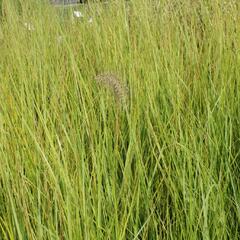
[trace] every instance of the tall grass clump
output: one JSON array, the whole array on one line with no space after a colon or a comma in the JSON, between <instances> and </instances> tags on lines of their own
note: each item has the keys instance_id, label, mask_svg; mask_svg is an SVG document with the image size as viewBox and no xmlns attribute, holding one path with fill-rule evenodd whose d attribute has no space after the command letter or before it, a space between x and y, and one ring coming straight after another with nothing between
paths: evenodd
<instances>
[{"instance_id":1,"label":"tall grass clump","mask_svg":"<svg viewBox=\"0 0 240 240\"><path fill-rule=\"evenodd\" d=\"M240 51L240 18L238 1L169 0L155 1L146 0L97 2L89 1L88 5L75 6L71 8L53 7L48 1L18 0L3 1L0 28L0 222L0 239L214 239L240 239L240 156ZM127 100L123 107L118 103Z\"/></svg>"}]
</instances>

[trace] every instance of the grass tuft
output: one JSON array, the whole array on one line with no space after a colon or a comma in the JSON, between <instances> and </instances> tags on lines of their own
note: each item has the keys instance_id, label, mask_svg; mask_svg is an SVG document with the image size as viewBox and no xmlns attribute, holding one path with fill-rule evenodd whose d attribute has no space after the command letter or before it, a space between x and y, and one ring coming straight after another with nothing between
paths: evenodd
<instances>
[{"instance_id":1,"label":"grass tuft","mask_svg":"<svg viewBox=\"0 0 240 240\"><path fill-rule=\"evenodd\" d=\"M0 239L191 239L240 239L240 132L240 26L239 1L164 0L160 1L141 0L127 1L91 1L87 4L61 7L52 5L49 1L19 0L0 0L1 11L0 24L0 222ZM116 104L111 95L107 96L109 91L115 98ZM125 111L119 110L126 105Z\"/></svg>"}]
</instances>

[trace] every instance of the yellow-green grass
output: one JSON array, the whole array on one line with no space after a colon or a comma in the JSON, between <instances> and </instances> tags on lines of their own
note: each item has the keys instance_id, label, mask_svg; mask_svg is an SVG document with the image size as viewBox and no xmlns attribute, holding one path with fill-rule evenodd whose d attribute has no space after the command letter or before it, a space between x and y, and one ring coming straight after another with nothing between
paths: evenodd
<instances>
[{"instance_id":1,"label":"yellow-green grass","mask_svg":"<svg viewBox=\"0 0 240 240\"><path fill-rule=\"evenodd\" d=\"M19 1L9 0L3 2L0 26L0 239L189 239L240 239L240 229L239 154L240 146L240 18L238 1L205 0L163 1L140 0L130 1L111 1L107 4L94 3L72 8L55 8L47 3L38 3L29 0ZM128 89L128 101L123 106L117 102L112 89L97 83L96 75L114 73ZM84 18L75 18L72 10L81 10Z\"/></svg>"}]
</instances>

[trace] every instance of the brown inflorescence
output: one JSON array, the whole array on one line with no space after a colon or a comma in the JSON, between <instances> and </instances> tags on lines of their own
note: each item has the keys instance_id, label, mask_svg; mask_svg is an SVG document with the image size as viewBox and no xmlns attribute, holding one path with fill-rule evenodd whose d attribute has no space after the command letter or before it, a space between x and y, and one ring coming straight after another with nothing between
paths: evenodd
<instances>
[{"instance_id":1,"label":"brown inflorescence","mask_svg":"<svg viewBox=\"0 0 240 240\"><path fill-rule=\"evenodd\" d=\"M128 98L128 89L115 74L111 73L104 73L96 76L96 78L95 78L98 84L105 86L105 87L110 89L113 91L115 98L117 102L123 104L127 102Z\"/></svg>"}]
</instances>

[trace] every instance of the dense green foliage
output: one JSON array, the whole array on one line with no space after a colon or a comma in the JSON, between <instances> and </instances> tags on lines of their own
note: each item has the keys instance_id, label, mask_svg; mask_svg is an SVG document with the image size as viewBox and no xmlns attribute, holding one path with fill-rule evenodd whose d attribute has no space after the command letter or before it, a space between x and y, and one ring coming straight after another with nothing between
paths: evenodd
<instances>
[{"instance_id":1,"label":"dense green foliage","mask_svg":"<svg viewBox=\"0 0 240 240\"><path fill-rule=\"evenodd\" d=\"M3 17L0 24L0 216L0 239L214 239L240 239L240 193L239 189L240 111L240 5L236 1L204 0L164 1L137 0L126 3L120 0L105 4L94 4L79 7L84 17L75 17L72 9L55 7L34 1L22 1L20 11L12 0L4 2ZM98 84L95 79L98 74L109 72L118 75L122 84L128 85L129 93L128 102L121 106L115 99L111 90Z\"/></svg>"}]
</instances>

